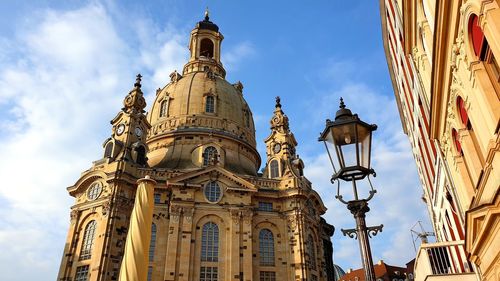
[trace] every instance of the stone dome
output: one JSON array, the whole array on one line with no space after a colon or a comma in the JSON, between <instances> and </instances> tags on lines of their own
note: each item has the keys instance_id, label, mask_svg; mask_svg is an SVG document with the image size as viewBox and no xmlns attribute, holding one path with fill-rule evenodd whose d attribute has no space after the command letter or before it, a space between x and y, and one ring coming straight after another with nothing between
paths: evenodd
<instances>
[{"instance_id":1,"label":"stone dome","mask_svg":"<svg viewBox=\"0 0 500 281\"><path fill-rule=\"evenodd\" d=\"M191 55L190 59L184 67L182 75L175 71L170 75L171 81L162 89L157 90L156 97L151 109L148 114L148 120L152 126L148 135L147 142L149 148L148 163L151 167L178 169L198 168L207 165L204 150L210 146L217 149L217 164L237 173L255 175L261 161L256 149L255 130L252 113L243 96L243 85L239 82L232 84L225 80L225 72L220 61L220 43L223 37L218 31L207 29L201 29L197 26L192 32L190 45Z\"/></svg>"}]
</instances>

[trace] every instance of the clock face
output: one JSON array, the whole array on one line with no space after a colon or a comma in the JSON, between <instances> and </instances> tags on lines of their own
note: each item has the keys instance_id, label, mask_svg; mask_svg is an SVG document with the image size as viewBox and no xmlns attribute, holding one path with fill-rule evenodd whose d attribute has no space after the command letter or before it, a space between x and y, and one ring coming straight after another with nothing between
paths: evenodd
<instances>
[{"instance_id":1,"label":"clock face","mask_svg":"<svg viewBox=\"0 0 500 281\"><path fill-rule=\"evenodd\" d=\"M278 143L276 143L273 148L273 150L276 154L277 153L281 150L281 145Z\"/></svg>"},{"instance_id":2,"label":"clock face","mask_svg":"<svg viewBox=\"0 0 500 281\"><path fill-rule=\"evenodd\" d=\"M142 132L141 128L137 127L135 129L135 134L139 137L141 137L143 132Z\"/></svg>"},{"instance_id":3,"label":"clock face","mask_svg":"<svg viewBox=\"0 0 500 281\"><path fill-rule=\"evenodd\" d=\"M117 135L121 135L124 131L125 129L125 125L123 124L119 124L116 130Z\"/></svg>"}]
</instances>

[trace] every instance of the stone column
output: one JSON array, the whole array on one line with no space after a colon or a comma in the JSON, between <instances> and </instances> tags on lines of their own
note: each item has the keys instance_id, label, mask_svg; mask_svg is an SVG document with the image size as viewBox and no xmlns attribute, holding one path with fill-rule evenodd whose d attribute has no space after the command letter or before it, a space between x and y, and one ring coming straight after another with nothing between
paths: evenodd
<instances>
[{"instance_id":1,"label":"stone column","mask_svg":"<svg viewBox=\"0 0 500 281\"><path fill-rule=\"evenodd\" d=\"M228 234L228 251L229 255L227 259L223 259L230 262L225 263L230 265L228 270L230 278L235 280L237 275L238 277L242 271L240 269L240 238L241 240L240 233L240 223L242 215L242 211L239 209L231 209L230 211L231 217L231 221L230 230Z\"/></svg>"},{"instance_id":2,"label":"stone column","mask_svg":"<svg viewBox=\"0 0 500 281\"><path fill-rule=\"evenodd\" d=\"M182 207L175 205L170 205L170 217L168 233L169 231L166 254L165 265L165 269L164 276L165 280L175 280L178 273L177 268L178 262L177 258L178 252L178 244L180 228L180 223L182 212Z\"/></svg>"},{"instance_id":3,"label":"stone column","mask_svg":"<svg viewBox=\"0 0 500 281\"><path fill-rule=\"evenodd\" d=\"M144 178L137 181L138 185L136 193L135 201L130 220L123 259L121 265L119 277L119 281L147 281L148 256L151 236L151 228L154 203L153 195L156 182L148 176Z\"/></svg>"},{"instance_id":4,"label":"stone column","mask_svg":"<svg viewBox=\"0 0 500 281\"><path fill-rule=\"evenodd\" d=\"M192 231L193 227L192 226L194 211L194 207L190 208L183 208L183 213L181 239L180 243L181 245L180 250L180 254L179 261L180 259L179 270L179 281L186 281L190 280L190 275L192 275L192 272L190 272L191 258L191 250L192 242L191 244L192 235Z\"/></svg>"}]
</instances>

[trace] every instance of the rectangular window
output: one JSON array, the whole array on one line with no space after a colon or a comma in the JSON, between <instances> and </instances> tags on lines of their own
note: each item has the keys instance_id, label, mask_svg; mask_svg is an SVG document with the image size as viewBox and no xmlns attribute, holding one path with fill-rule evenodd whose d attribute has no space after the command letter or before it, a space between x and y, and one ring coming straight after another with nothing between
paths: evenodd
<instances>
[{"instance_id":1,"label":"rectangular window","mask_svg":"<svg viewBox=\"0 0 500 281\"><path fill-rule=\"evenodd\" d=\"M275 272L267 271L261 271L260 274L260 281L276 281L276 279Z\"/></svg>"},{"instance_id":2,"label":"rectangular window","mask_svg":"<svg viewBox=\"0 0 500 281\"><path fill-rule=\"evenodd\" d=\"M75 281L87 281L88 279L89 265L87 265L83 266L77 267L75 277Z\"/></svg>"},{"instance_id":3,"label":"rectangular window","mask_svg":"<svg viewBox=\"0 0 500 281\"><path fill-rule=\"evenodd\" d=\"M258 209L260 211L273 211L273 204L270 202L259 202Z\"/></svg>"},{"instance_id":4,"label":"rectangular window","mask_svg":"<svg viewBox=\"0 0 500 281\"><path fill-rule=\"evenodd\" d=\"M202 266L200 269L200 281L217 281L218 279L218 268L216 267L206 267Z\"/></svg>"},{"instance_id":5,"label":"rectangular window","mask_svg":"<svg viewBox=\"0 0 500 281\"><path fill-rule=\"evenodd\" d=\"M161 194L157 193L155 193L154 196L154 203L156 204L160 204L161 202Z\"/></svg>"}]
</instances>

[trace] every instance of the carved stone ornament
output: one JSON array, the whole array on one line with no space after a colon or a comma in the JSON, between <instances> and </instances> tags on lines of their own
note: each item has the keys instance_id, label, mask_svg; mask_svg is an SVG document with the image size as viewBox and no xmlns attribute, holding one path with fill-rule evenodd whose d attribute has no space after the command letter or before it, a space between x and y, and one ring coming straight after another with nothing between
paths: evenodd
<instances>
[{"instance_id":1,"label":"carved stone ornament","mask_svg":"<svg viewBox=\"0 0 500 281\"><path fill-rule=\"evenodd\" d=\"M296 230L297 224L297 219L296 215L289 215L287 218L288 225L290 228L290 230Z\"/></svg>"},{"instance_id":2,"label":"carved stone ornament","mask_svg":"<svg viewBox=\"0 0 500 281\"><path fill-rule=\"evenodd\" d=\"M78 218L79 212L78 210L72 210L70 213L70 220L72 224L75 223L77 218Z\"/></svg>"},{"instance_id":3,"label":"carved stone ornament","mask_svg":"<svg viewBox=\"0 0 500 281\"><path fill-rule=\"evenodd\" d=\"M239 225L240 221L243 216L243 212L240 210L231 209L230 211L232 220L236 225Z\"/></svg>"},{"instance_id":4,"label":"carved stone ornament","mask_svg":"<svg viewBox=\"0 0 500 281\"><path fill-rule=\"evenodd\" d=\"M248 225L251 224L253 216L253 211L251 209L247 209L242 212L242 214L244 223Z\"/></svg>"},{"instance_id":5,"label":"carved stone ornament","mask_svg":"<svg viewBox=\"0 0 500 281\"><path fill-rule=\"evenodd\" d=\"M103 205L101 210L103 218L104 217L106 217L109 213L111 209L111 201L109 200L107 200Z\"/></svg>"},{"instance_id":6,"label":"carved stone ornament","mask_svg":"<svg viewBox=\"0 0 500 281\"><path fill-rule=\"evenodd\" d=\"M183 210L183 214L185 219L187 223L192 223L192 219L194 214L195 209L193 208L184 208Z\"/></svg>"},{"instance_id":7,"label":"carved stone ornament","mask_svg":"<svg viewBox=\"0 0 500 281\"><path fill-rule=\"evenodd\" d=\"M173 81L174 83L181 79L182 77L181 73L180 75L175 69L174 72L173 72L169 75L172 83Z\"/></svg>"}]
</instances>

